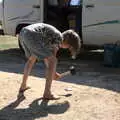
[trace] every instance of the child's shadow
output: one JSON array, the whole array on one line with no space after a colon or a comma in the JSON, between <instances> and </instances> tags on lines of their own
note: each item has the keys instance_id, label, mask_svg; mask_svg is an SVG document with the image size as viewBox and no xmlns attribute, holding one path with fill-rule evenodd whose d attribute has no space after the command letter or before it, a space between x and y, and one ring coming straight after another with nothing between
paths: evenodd
<instances>
[{"instance_id":1,"label":"child's shadow","mask_svg":"<svg viewBox=\"0 0 120 120\"><path fill-rule=\"evenodd\" d=\"M20 109L15 108L25 99L23 98L24 99L19 99L18 101L18 99L12 103L0 110L0 119L7 120L11 119L12 120L34 120L35 118L46 117L49 115L47 114L61 114L67 111L67 110L70 106L69 102L67 101L60 103L56 103L49 105L48 104L49 101L44 101L40 98L35 100L30 104L28 108Z\"/></svg>"}]
</instances>

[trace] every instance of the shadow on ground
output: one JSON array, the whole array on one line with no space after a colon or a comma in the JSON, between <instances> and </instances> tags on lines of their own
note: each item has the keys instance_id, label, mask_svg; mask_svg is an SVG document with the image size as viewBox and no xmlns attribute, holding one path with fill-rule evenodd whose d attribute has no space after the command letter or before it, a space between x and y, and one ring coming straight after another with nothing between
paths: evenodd
<instances>
[{"instance_id":1,"label":"shadow on ground","mask_svg":"<svg viewBox=\"0 0 120 120\"><path fill-rule=\"evenodd\" d=\"M97 52L95 51L89 52L90 51L83 53L75 60L74 61L70 59L68 61L69 56L65 57L61 57L60 55L58 63L57 71L61 73L67 71L70 66L73 65L75 66L77 71L77 75L75 76L66 76L66 77L61 79L61 81L81 85L93 86L94 87L102 88L115 91L120 92L120 70L119 68L116 68L104 67L103 62L103 52ZM24 56L20 51L19 49L8 49L10 50L6 50L0 51L0 71L23 74L23 71L25 63L26 60ZM44 77L44 72L45 68L43 62L39 62L41 63L37 63L33 69L31 74L34 76L40 77Z\"/></svg>"},{"instance_id":2,"label":"shadow on ground","mask_svg":"<svg viewBox=\"0 0 120 120\"><path fill-rule=\"evenodd\" d=\"M47 117L49 113L50 114L62 114L64 113L69 109L70 105L68 101L65 101L61 103L54 103L49 105L49 103L48 105L49 101L44 101L40 98L35 100L29 105L28 106L27 108L15 108L26 98L21 98L19 99L18 99L13 102L7 106L5 107L1 110L0 111L0 119L3 120L7 120L11 119L12 120L35 120L36 118Z\"/></svg>"}]
</instances>

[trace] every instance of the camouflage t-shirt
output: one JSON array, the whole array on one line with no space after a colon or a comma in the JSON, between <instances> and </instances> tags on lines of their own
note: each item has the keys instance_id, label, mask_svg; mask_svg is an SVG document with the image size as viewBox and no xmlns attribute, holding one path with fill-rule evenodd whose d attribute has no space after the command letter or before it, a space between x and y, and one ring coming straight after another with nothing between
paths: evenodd
<instances>
[{"instance_id":1,"label":"camouflage t-shirt","mask_svg":"<svg viewBox=\"0 0 120 120\"><path fill-rule=\"evenodd\" d=\"M28 57L32 54L33 54L38 57L43 59L44 58L48 56L52 55L53 49L53 45L54 45L58 46L62 41L62 36L61 32L54 27L50 25L42 23L35 23L37 24L33 24L23 28L20 34L19 38L22 46L25 52L27 57Z\"/></svg>"}]
</instances>

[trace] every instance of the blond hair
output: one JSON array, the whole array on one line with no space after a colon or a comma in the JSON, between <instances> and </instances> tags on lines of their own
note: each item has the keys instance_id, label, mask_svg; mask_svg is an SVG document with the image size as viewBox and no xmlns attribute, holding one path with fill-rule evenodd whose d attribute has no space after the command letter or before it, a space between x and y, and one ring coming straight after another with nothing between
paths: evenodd
<instances>
[{"instance_id":1,"label":"blond hair","mask_svg":"<svg viewBox=\"0 0 120 120\"><path fill-rule=\"evenodd\" d=\"M75 31L71 30L67 30L62 33L63 37L63 42L64 42L72 46L74 51L74 52L79 53L81 46L81 40L79 36Z\"/></svg>"}]
</instances>

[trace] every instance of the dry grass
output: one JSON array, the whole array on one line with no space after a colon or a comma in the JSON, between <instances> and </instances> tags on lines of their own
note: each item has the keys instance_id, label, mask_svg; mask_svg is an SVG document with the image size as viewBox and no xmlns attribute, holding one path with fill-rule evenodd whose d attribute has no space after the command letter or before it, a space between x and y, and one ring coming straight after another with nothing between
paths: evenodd
<instances>
[{"instance_id":1,"label":"dry grass","mask_svg":"<svg viewBox=\"0 0 120 120\"><path fill-rule=\"evenodd\" d=\"M9 36L5 35L5 36L0 35L0 50L14 48L18 48L18 41L17 37Z\"/></svg>"}]
</instances>

